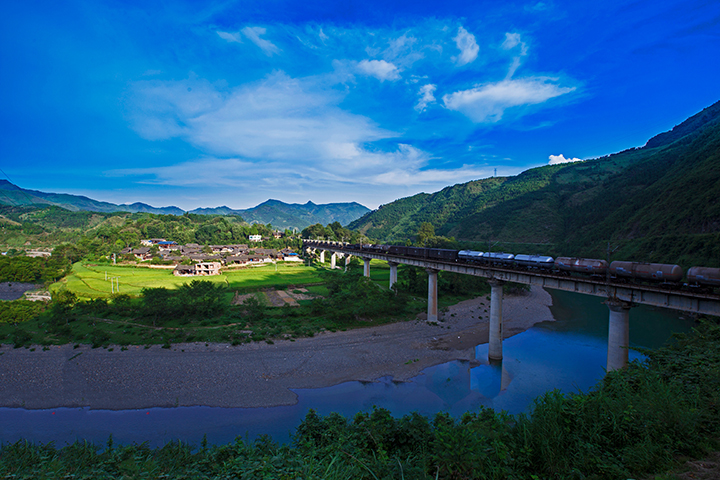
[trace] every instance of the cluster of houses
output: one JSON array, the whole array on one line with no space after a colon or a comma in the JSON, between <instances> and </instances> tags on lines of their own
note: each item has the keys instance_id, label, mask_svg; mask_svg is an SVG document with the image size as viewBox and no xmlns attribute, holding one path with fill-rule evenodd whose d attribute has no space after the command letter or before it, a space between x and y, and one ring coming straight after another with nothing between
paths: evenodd
<instances>
[{"instance_id":1,"label":"cluster of houses","mask_svg":"<svg viewBox=\"0 0 720 480\"><path fill-rule=\"evenodd\" d=\"M260 264L278 261L302 261L297 254L290 249L277 250L273 249L250 247L246 244L228 245L214 245L204 246L194 243L183 245L163 239L148 239L141 241L142 247L138 248L126 248L120 253L133 256L139 261L147 261L153 258L152 252L156 246L159 258L175 264L174 274L182 276L197 276L218 275L222 267Z\"/></svg>"}]
</instances>

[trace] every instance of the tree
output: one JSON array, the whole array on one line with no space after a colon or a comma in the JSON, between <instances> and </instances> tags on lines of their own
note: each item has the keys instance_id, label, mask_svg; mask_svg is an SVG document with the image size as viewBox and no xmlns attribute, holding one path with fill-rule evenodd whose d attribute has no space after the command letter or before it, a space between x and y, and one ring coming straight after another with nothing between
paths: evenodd
<instances>
[{"instance_id":1,"label":"tree","mask_svg":"<svg viewBox=\"0 0 720 480\"><path fill-rule=\"evenodd\" d=\"M433 225L429 222L424 222L420 225L417 236L418 237L417 244L420 246L425 246L428 241L435 237L435 233Z\"/></svg>"},{"instance_id":2,"label":"tree","mask_svg":"<svg viewBox=\"0 0 720 480\"><path fill-rule=\"evenodd\" d=\"M152 318L154 328L157 321L164 320L173 316L175 312L171 293L166 288L160 287L155 288L146 288L142 289L142 311L143 315Z\"/></svg>"}]
</instances>

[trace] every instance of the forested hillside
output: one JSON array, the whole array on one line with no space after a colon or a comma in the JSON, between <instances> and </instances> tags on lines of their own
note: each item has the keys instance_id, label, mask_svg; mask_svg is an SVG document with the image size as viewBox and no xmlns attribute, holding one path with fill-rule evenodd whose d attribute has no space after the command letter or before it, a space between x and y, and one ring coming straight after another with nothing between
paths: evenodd
<instances>
[{"instance_id":1,"label":"forested hillside","mask_svg":"<svg viewBox=\"0 0 720 480\"><path fill-rule=\"evenodd\" d=\"M214 216L190 214L178 215L159 215L148 213L129 213L125 212L103 213L83 211L71 212L56 206L28 205L13 207L0 205L0 245L10 249L49 247L68 242L80 250L81 256L90 255L100 256L118 252L126 247L137 247L143 238L164 238L181 244L196 243L203 245L214 244L240 244L248 242L248 235L257 234L272 237L273 225L249 224L237 216Z\"/></svg>"},{"instance_id":2,"label":"forested hillside","mask_svg":"<svg viewBox=\"0 0 720 480\"><path fill-rule=\"evenodd\" d=\"M552 254L582 255L605 258L609 242L615 258L630 258L648 261L677 262L685 266L691 263L720 267L720 109L719 101L669 131L650 139L644 147L582 162L535 168L513 177L484 179L450 187L433 194L421 194L388 204L352 223L349 227L388 242L412 240L423 222L432 222L437 234L476 244L477 248L512 251L520 243L523 249Z\"/></svg>"}]
</instances>

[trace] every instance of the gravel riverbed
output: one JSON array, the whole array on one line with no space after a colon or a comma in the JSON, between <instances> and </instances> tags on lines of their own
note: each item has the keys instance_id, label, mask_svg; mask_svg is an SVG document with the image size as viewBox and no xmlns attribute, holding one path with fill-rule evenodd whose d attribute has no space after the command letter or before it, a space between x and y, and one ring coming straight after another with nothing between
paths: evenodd
<instances>
[{"instance_id":1,"label":"gravel riverbed","mask_svg":"<svg viewBox=\"0 0 720 480\"><path fill-rule=\"evenodd\" d=\"M297 396L289 389L326 387L349 381L371 381L390 375L395 381L405 381L419 374L424 368L457 359L471 359L474 346L488 341L489 295L455 304L441 314L441 323L429 324L421 315L415 320L342 332L326 332L311 338L239 345L194 343L173 345L172 349L163 349L159 346L97 349L84 345L74 349L72 345L52 346L48 350L19 348L4 344L0 351L0 406L36 409L66 407L82 407L111 410L200 405L218 407L264 407L294 404ZM504 334L506 338L526 330L536 323L553 320L549 308L552 297L540 287L533 287L529 293L505 297L503 304Z\"/></svg>"}]
</instances>

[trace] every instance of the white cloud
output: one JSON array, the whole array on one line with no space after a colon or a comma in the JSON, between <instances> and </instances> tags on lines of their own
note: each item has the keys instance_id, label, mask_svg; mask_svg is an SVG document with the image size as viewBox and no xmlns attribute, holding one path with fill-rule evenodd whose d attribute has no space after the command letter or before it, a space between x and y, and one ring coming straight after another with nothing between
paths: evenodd
<instances>
[{"instance_id":1,"label":"white cloud","mask_svg":"<svg viewBox=\"0 0 720 480\"><path fill-rule=\"evenodd\" d=\"M437 100L434 96L434 92L436 89L436 85L428 84L421 87L419 91L420 99L418 103L414 108L419 112L423 112L429 103L433 103Z\"/></svg>"},{"instance_id":2,"label":"white cloud","mask_svg":"<svg viewBox=\"0 0 720 480\"><path fill-rule=\"evenodd\" d=\"M501 120L506 110L513 107L525 106L541 104L551 99L574 91L576 87L562 87L555 83L557 79L546 77L532 77L518 80L507 79L499 82L480 85L471 89L459 91L443 96L443 101L446 108L461 112L476 123L495 123Z\"/></svg>"},{"instance_id":3,"label":"white cloud","mask_svg":"<svg viewBox=\"0 0 720 480\"><path fill-rule=\"evenodd\" d=\"M512 50L519 46L520 50L519 54L513 58L513 61L506 77L506 79L510 79L521 64L522 58L527 55L527 45L523 42L522 42L520 34L516 33L505 33L506 37L500 48L507 50Z\"/></svg>"},{"instance_id":4,"label":"white cloud","mask_svg":"<svg viewBox=\"0 0 720 480\"><path fill-rule=\"evenodd\" d=\"M380 149L373 142L390 139L395 133L382 130L366 117L345 112L337 105L344 99L340 94L321 90L317 79L293 79L280 71L257 83L233 89L224 89L203 80L193 79L182 81L145 81L134 84L133 109L130 113L133 129L150 140L180 138L205 152L207 157L177 165L114 170L107 174L138 176L140 182L153 185L234 188L238 191L275 192L275 196L286 194L301 192L333 191L343 199L353 192L360 198L372 199L371 192L381 201L392 200L398 189L407 194L417 193L410 188L425 186L440 189L450 182L459 182L487 176L489 172L470 166L455 168L431 168L432 155L413 146L402 143ZM432 96L433 85L425 85L427 93Z\"/></svg>"},{"instance_id":5,"label":"white cloud","mask_svg":"<svg viewBox=\"0 0 720 480\"><path fill-rule=\"evenodd\" d=\"M268 56L279 53L279 49L274 44L267 40L262 39L260 36L266 34L266 28L262 27L246 27L242 29L242 33L250 40L255 44Z\"/></svg>"},{"instance_id":6,"label":"white cloud","mask_svg":"<svg viewBox=\"0 0 720 480\"><path fill-rule=\"evenodd\" d=\"M558 155L550 155L548 165L553 165L567 163L582 161L584 160L577 158L570 158L566 159L562 154Z\"/></svg>"},{"instance_id":7,"label":"white cloud","mask_svg":"<svg viewBox=\"0 0 720 480\"><path fill-rule=\"evenodd\" d=\"M475 37L464 29L463 27L459 27L457 36L452 39L455 40L457 47L461 53L455 60L457 64L461 66L473 62L477 57L479 51L479 47L476 42Z\"/></svg>"},{"instance_id":8,"label":"white cloud","mask_svg":"<svg viewBox=\"0 0 720 480\"><path fill-rule=\"evenodd\" d=\"M237 33L232 33L220 31L215 32L223 39L229 42L242 43L241 36Z\"/></svg>"},{"instance_id":9,"label":"white cloud","mask_svg":"<svg viewBox=\"0 0 720 480\"><path fill-rule=\"evenodd\" d=\"M359 71L366 75L375 77L382 82L386 80L394 81L401 78L397 67L392 63L381 60L363 60L358 63L357 67Z\"/></svg>"}]
</instances>

